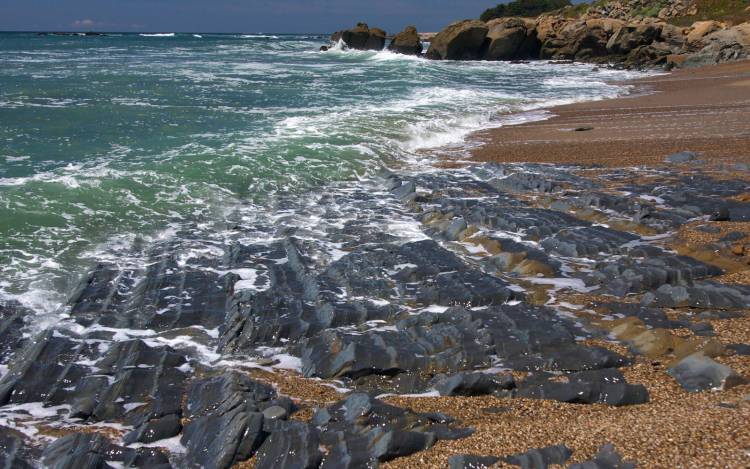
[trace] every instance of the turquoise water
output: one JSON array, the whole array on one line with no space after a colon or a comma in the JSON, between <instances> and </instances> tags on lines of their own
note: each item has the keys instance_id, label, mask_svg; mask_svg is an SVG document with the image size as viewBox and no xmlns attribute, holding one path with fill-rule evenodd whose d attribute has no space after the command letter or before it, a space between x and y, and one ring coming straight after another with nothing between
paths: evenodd
<instances>
[{"instance_id":1,"label":"turquoise water","mask_svg":"<svg viewBox=\"0 0 750 469\"><path fill-rule=\"evenodd\" d=\"M0 34L0 297L17 299L43 313L58 309L82 273L98 260L106 246L131 244L162 232L172 223L187 220L204 223L222 219L238 203L253 202L259 209L278 192L303 194L330 181L356 179L383 166L428 161L443 153L460 158L466 149L466 137L474 130L542 117L537 109L561 103L616 96L625 90L610 81L629 77L625 72L598 70L589 65L432 62L383 52L317 51L326 39L317 36L206 35L75 37L38 36L34 34Z\"/></svg>"}]
</instances>

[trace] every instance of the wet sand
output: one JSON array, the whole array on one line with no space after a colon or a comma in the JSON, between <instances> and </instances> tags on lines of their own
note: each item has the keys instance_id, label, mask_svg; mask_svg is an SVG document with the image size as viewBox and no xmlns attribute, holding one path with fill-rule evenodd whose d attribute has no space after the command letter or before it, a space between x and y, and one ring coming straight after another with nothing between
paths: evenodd
<instances>
[{"instance_id":1,"label":"wet sand","mask_svg":"<svg viewBox=\"0 0 750 469\"><path fill-rule=\"evenodd\" d=\"M631 81L633 89L629 96L617 99L561 106L549 110L555 116L547 120L483 131L473 137L484 144L472 152L472 159L477 161L573 163L621 166L662 163L666 155L685 150L699 152L706 161L750 162L750 60L693 70L682 70L669 74ZM578 128L591 128L590 130L574 131Z\"/></svg>"}]
</instances>

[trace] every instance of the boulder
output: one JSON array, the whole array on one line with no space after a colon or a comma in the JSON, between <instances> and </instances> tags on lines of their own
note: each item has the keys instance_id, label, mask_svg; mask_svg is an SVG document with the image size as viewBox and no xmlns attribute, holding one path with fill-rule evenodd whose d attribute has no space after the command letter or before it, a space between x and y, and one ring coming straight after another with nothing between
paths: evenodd
<instances>
[{"instance_id":1,"label":"boulder","mask_svg":"<svg viewBox=\"0 0 750 469\"><path fill-rule=\"evenodd\" d=\"M668 373L678 381L682 387L691 392L697 392L716 389L725 389L745 383L748 381L726 365L718 363L701 352L696 352L684 358L668 369Z\"/></svg>"},{"instance_id":2,"label":"boulder","mask_svg":"<svg viewBox=\"0 0 750 469\"><path fill-rule=\"evenodd\" d=\"M657 41L664 43L674 50L674 52L679 52L685 44L687 39L686 36L685 29L668 23L661 24L661 33Z\"/></svg>"},{"instance_id":3,"label":"boulder","mask_svg":"<svg viewBox=\"0 0 750 469\"><path fill-rule=\"evenodd\" d=\"M487 60L506 60L538 58L541 45L537 37L533 22L519 18L499 18L486 23L489 29L484 44L482 57Z\"/></svg>"},{"instance_id":4,"label":"boulder","mask_svg":"<svg viewBox=\"0 0 750 469\"><path fill-rule=\"evenodd\" d=\"M388 47L388 50L398 53L408 55L421 55L423 50L423 46L415 26L407 26L404 30L395 36Z\"/></svg>"},{"instance_id":5,"label":"boulder","mask_svg":"<svg viewBox=\"0 0 750 469\"><path fill-rule=\"evenodd\" d=\"M617 55L625 55L640 46L644 46L652 44L660 35L662 30L661 24L654 24L630 25L623 26L610 38L605 47L609 53Z\"/></svg>"},{"instance_id":6,"label":"boulder","mask_svg":"<svg viewBox=\"0 0 750 469\"><path fill-rule=\"evenodd\" d=\"M356 27L334 33L331 37L332 42L337 42L342 41L348 48L360 50L382 50L385 46L386 32L378 28L371 28L365 23L358 23Z\"/></svg>"},{"instance_id":7,"label":"boulder","mask_svg":"<svg viewBox=\"0 0 750 469\"><path fill-rule=\"evenodd\" d=\"M660 65L665 65L667 62L667 57L672 54L672 50L664 43L656 43L640 46L632 50L627 56L625 60L625 67L630 68L639 68L654 67Z\"/></svg>"},{"instance_id":8,"label":"boulder","mask_svg":"<svg viewBox=\"0 0 750 469\"><path fill-rule=\"evenodd\" d=\"M483 45L489 30L486 24L478 20L465 20L453 23L436 35L433 39L426 55L427 58L438 60L470 60L480 58Z\"/></svg>"},{"instance_id":9,"label":"boulder","mask_svg":"<svg viewBox=\"0 0 750 469\"><path fill-rule=\"evenodd\" d=\"M691 26L687 34L686 39L688 46L693 47L698 47L703 44L703 38L708 35L723 28L723 24L716 21L698 21Z\"/></svg>"},{"instance_id":10,"label":"boulder","mask_svg":"<svg viewBox=\"0 0 750 469\"><path fill-rule=\"evenodd\" d=\"M605 56L609 54L606 46L610 38L624 23L618 20L606 19L588 19L556 24L557 28L545 31L539 36L544 38L540 54L541 58L568 59L591 59ZM550 28L549 24L540 24L538 28Z\"/></svg>"}]
</instances>

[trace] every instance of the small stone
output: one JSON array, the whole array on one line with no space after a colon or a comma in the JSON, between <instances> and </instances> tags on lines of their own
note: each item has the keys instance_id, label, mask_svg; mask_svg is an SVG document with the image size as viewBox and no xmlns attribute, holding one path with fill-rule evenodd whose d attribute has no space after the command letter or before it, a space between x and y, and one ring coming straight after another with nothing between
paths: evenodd
<instances>
[{"instance_id":1,"label":"small stone","mask_svg":"<svg viewBox=\"0 0 750 469\"><path fill-rule=\"evenodd\" d=\"M578 127L573 130L576 132L589 131L594 129L593 127L583 126L582 127Z\"/></svg>"}]
</instances>

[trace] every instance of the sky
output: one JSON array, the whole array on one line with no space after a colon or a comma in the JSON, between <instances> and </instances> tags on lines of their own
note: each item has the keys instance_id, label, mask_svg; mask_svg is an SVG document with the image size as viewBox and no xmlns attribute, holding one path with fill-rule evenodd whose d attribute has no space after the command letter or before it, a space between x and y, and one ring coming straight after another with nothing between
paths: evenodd
<instances>
[{"instance_id":1,"label":"sky","mask_svg":"<svg viewBox=\"0 0 750 469\"><path fill-rule=\"evenodd\" d=\"M438 31L454 20L478 17L485 9L506 0L241 0L0 0L0 31L90 31L191 32L255 32L278 33L327 33L354 26L358 21L365 21L371 26L381 27L390 33L399 32L405 25L413 24L422 32Z\"/></svg>"}]
</instances>

